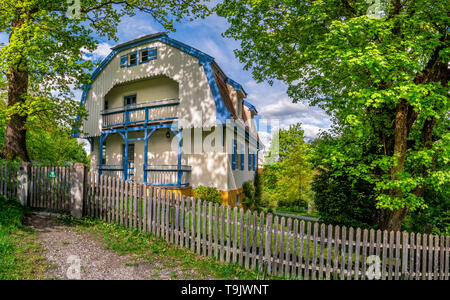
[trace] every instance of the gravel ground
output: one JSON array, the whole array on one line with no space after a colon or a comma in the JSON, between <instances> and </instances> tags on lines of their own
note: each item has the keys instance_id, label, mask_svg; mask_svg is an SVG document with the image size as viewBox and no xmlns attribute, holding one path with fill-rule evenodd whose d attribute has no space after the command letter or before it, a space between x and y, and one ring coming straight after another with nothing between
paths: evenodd
<instances>
[{"instance_id":1,"label":"gravel ground","mask_svg":"<svg viewBox=\"0 0 450 300\"><path fill-rule=\"evenodd\" d=\"M130 255L119 256L114 252L110 250L105 250L105 245L98 239L88 233L78 233L72 228L63 224L48 216L34 215L28 218L28 225L35 229L37 233L37 238L45 250L44 254L50 266L47 271L46 276L51 279L113 280L170 279L175 273L178 278L183 278L187 274L182 274L182 270L175 268L164 268L163 263L137 263L136 258ZM77 275L76 269L80 269L79 278ZM79 261L80 268L76 267Z\"/></svg>"}]
</instances>

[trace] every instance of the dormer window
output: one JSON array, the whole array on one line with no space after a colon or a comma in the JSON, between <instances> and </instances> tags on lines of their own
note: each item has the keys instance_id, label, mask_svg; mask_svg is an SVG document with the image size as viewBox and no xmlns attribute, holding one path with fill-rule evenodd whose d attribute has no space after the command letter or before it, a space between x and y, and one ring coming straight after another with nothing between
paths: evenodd
<instances>
[{"instance_id":1,"label":"dormer window","mask_svg":"<svg viewBox=\"0 0 450 300\"><path fill-rule=\"evenodd\" d=\"M156 47L154 48L149 48L141 49L140 52L140 63L145 63L157 58L157 49Z\"/></svg>"},{"instance_id":2,"label":"dormer window","mask_svg":"<svg viewBox=\"0 0 450 300\"><path fill-rule=\"evenodd\" d=\"M135 52L131 53L129 55L129 66L133 66L137 64L137 53Z\"/></svg>"},{"instance_id":3,"label":"dormer window","mask_svg":"<svg viewBox=\"0 0 450 300\"><path fill-rule=\"evenodd\" d=\"M158 48L155 47L151 48L144 48L121 56L120 61L120 66L121 68L125 67L129 67L148 62L157 58L157 49Z\"/></svg>"}]
</instances>

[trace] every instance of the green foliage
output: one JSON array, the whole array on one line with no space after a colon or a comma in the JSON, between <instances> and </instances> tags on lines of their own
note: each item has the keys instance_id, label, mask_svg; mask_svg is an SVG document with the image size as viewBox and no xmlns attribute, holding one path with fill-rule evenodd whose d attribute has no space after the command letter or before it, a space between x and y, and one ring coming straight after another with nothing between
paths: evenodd
<instances>
[{"instance_id":1,"label":"green foliage","mask_svg":"<svg viewBox=\"0 0 450 300\"><path fill-rule=\"evenodd\" d=\"M294 102L306 99L325 109L332 118L340 141L327 151L329 155L323 159L323 164L340 173L346 173L371 183L376 191L376 208L391 210L406 210L425 209L428 205L422 191L426 188L441 192L450 180L449 156L450 152L448 114L450 106L447 78L450 55L448 37L450 19L447 2L438 0L400 1L392 0L380 1L376 17L371 13L372 3L364 0L348 1L326 0L322 1L226 0L217 6L217 13L229 20L230 26L224 35L240 41L241 46L236 55L252 73L257 81L269 81L280 80L287 84L288 92ZM386 225L398 227L396 222L389 221ZM363 152L365 157L360 159Z\"/></svg>"},{"instance_id":2,"label":"green foliage","mask_svg":"<svg viewBox=\"0 0 450 300\"><path fill-rule=\"evenodd\" d=\"M88 158L86 152L83 147L85 143L79 143L76 138L72 138L72 130L68 127L58 126L53 122L46 122L39 124L33 124L30 130L27 131L27 146L29 153L30 160L40 162L43 164L52 165L61 165L67 162L78 162L88 164ZM0 149L3 144L6 120L5 114L0 112Z\"/></svg>"},{"instance_id":3,"label":"green foliage","mask_svg":"<svg viewBox=\"0 0 450 300\"><path fill-rule=\"evenodd\" d=\"M33 234L27 231L23 224L25 214L25 210L18 201L4 198L0 195L0 280L35 279L39 276L42 276L45 267L41 261L40 253L40 249L35 242Z\"/></svg>"},{"instance_id":4,"label":"green foliage","mask_svg":"<svg viewBox=\"0 0 450 300\"><path fill-rule=\"evenodd\" d=\"M51 128L46 130L38 129L29 130L27 141L30 159L33 161L38 161L46 164L57 165L61 165L67 162L71 162L73 163L78 162L86 164L88 163L88 158L86 152L83 147L84 144L78 142L77 139L72 137L71 129L66 127L67 128Z\"/></svg>"},{"instance_id":5,"label":"green foliage","mask_svg":"<svg viewBox=\"0 0 450 300\"><path fill-rule=\"evenodd\" d=\"M244 198L242 200L243 205L247 208L253 210L257 210L258 206L255 200L255 186L253 181L248 181L243 184L243 194Z\"/></svg>"},{"instance_id":6,"label":"green foliage","mask_svg":"<svg viewBox=\"0 0 450 300\"><path fill-rule=\"evenodd\" d=\"M320 220L327 224L351 226L355 227L368 228L373 226L376 207L376 198L373 192L373 185L366 181L360 179L354 180L350 174L343 174L338 177L334 176L333 171L320 170L320 174L316 175L312 184L312 189L315 195L314 200L315 207L319 215Z\"/></svg>"},{"instance_id":7,"label":"green foliage","mask_svg":"<svg viewBox=\"0 0 450 300\"><path fill-rule=\"evenodd\" d=\"M86 53L96 50L100 38L118 40L117 33L118 24L124 16L133 17L138 11L146 13L163 26L166 30L173 31L175 21L204 17L210 13L203 0L126 0L122 1L100 0L81 0L79 15L74 17L68 17L69 8L73 10L73 1L35 0L6 0L0 2L0 32L8 34L8 43L0 44L0 69L5 70L0 77L0 89L3 93L6 81L11 89L18 92L8 104L5 110L7 117L15 116L25 119L28 127L44 120L56 122L58 126L79 127L82 118L78 121L77 116L86 117L86 112L74 98L74 90L92 82L90 74L97 63L85 58ZM18 73L24 75L19 78L13 75Z\"/></svg>"},{"instance_id":8,"label":"green foliage","mask_svg":"<svg viewBox=\"0 0 450 300\"><path fill-rule=\"evenodd\" d=\"M271 161L274 157L268 157L268 162L264 167L262 172L263 176L263 188L264 190L262 202L274 208L278 206L290 207L307 205L311 198L310 187L313 172L311 162L311 149L304 141L304 134L300 122L285 130L280 130L275 140L271 145L271 153L276 153L276 151L272 151L276 144L280 145L279 155L275 161Z\"/></svg>"},{"instance_id":9,"label":"green foliage","mask_svg":"<svg viewBox=\"0 0 450 300\"><path fill-rule=\"evenodd\" d=\"M450 234L450 195L444 193L440 193L430 190L425 190L424 197L428 204L427 208L414 211L409 213L405 220L404 228L409 231L416 232L449 236ZM450 192L450 187L446 190Z\"/></svg>"},{"instance_id":10,"label":"green foliage","mask_svg":"<svg viewBox=\"0 0 450 300\"><path fill-rule=\"evenodd\" d=\"M193 192L194 197L203 200L201 201L205 201L222 204L222 197L220 193L217 189L212 187L198 186Z\"/></svg>"}]
</instances>

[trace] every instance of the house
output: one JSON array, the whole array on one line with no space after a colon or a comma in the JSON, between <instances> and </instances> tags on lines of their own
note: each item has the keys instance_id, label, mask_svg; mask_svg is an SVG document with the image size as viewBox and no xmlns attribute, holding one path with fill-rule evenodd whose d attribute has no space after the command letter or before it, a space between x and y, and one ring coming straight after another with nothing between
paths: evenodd
<instances>
[{"instance_id":1,"label":"house","mask_svg":"<svg viewBox=\"0 0 450 300\"><path fill-rule=\"evenodd\" d=\"M170 188L184 195L192 195L192 190L201 185L217 188L222 194L225 204L240 205L243 183L253 179L258 162L257 151L261 148L254 120L256 108L245 99L247 95L243 87L225 74L211 56L171 38L164 32L141 37L113 47L111 52L92 75L91 84L85 87L81 102L89 113L77 133L78 137L88 139L91 145L91 172L118 177L131 181Z\"/></svg>"}]
</instances>

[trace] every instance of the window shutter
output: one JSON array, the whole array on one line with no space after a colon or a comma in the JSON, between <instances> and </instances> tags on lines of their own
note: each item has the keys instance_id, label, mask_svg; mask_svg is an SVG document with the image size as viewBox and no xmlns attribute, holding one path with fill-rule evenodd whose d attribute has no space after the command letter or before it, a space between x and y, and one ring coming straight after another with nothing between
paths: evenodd
<instances>
[{"instance_id":1,"label":"window shutter","mask_svg":"<svg viewBox=\"0 0 450 300\"><path fill-rule=\"evenodd\" d=\"M121 55L120 62L120 66L121 68L129 66L128 65L128 55L123 55L122 57Z\"/></svg>"},{"instance_id":2,"label":"window shutter","mask_svg":"<svg viewBox=\"0 0 450 300\"><path fill-rule=\"evenodd\" d=\"M232 163L232 170L236 170L236 159L237 145L237 141L235 140L233 140L233 146Z\"/></svg>"}]
</instances>

